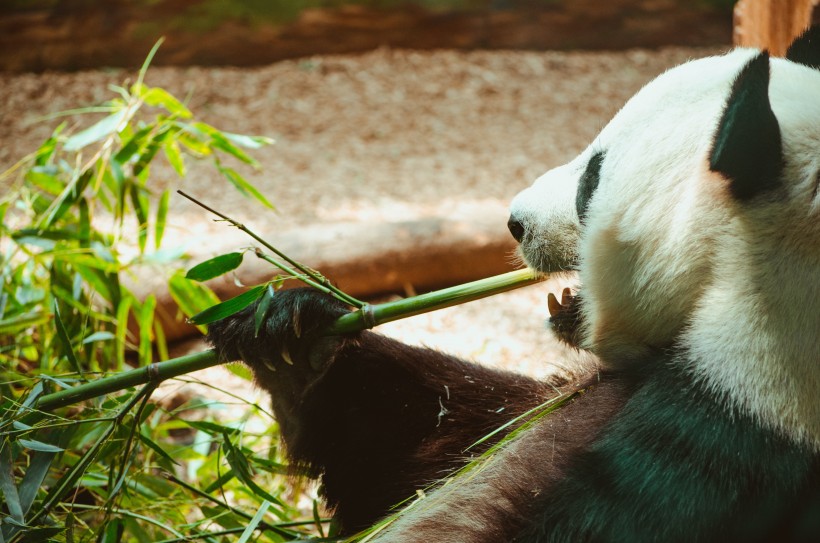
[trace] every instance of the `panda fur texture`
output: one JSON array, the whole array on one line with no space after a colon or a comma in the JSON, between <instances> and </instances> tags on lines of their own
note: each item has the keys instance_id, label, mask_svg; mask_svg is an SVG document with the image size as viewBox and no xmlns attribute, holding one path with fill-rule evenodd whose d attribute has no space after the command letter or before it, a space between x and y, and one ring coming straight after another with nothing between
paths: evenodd
<instances>
[{"instance_id":1,"label":"panda fur texture","mask_svg":"<svg viewBox=\"0 0 820 543\"><path fill-rule=\"evenodd\" d=\"M371 541L388 542L762 541L820 541L820 26L798 37L784 60L750 48L686 63L663 74L637 93L576 159L545 174L513 200L509 225L526 263L543 272L578 270L582 293L558 316L563 334L599 357L600 367L566 389L581 388L586 392L511 439L478 470L453 479L417 502ZM389 513L391 507L456 470L479 451L469 446L509 420L556 395L556 384L474 364L428 349L409 346L371 332L323 338L317 332L349 308L315 291L301 289L277 293L271 318L255 338L252 308L209 327L209 338L224 360L244 360L270 395L291 460L322 479L324 495L346 535L361 530Z\"/></svg>"}]
</instances>

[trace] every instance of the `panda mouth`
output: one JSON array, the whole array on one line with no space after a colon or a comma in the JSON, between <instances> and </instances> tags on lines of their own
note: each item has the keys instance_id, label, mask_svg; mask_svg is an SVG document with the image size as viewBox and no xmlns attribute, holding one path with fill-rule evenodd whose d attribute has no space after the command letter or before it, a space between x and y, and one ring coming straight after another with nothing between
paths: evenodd
<instances>
[{"instance_id":1,"label":"panda mouth","mask_svg":"<svg viewBox=\"0 0 820 543\"><path fill-rule=\"evenodd\" d=\"M563 289L560 301L551 291L548 295L547 301L548 309L550 316L549 321L552 328L559 340L575 348L579 348L580 340L580 326L581 322L580 303L580 297L578 293L573 294L569 287Z\"/></svg>"}]
</instances>

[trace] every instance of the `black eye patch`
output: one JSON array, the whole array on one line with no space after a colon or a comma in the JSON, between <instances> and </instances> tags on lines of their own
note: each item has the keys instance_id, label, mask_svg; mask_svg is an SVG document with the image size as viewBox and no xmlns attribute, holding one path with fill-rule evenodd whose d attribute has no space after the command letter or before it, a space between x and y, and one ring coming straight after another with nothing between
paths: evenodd
<instances>
[{"instance_id":1,"label":"black eye patch","mask_svg":"<svg viewBox=\"0 0 820 543\"><path fill-rule=\"evenodd\" d=\"M583 174L580 179L576 195L576 209L580 222L584 223L587 207L590 200L597 188L600 180L600 171L605 155L605 151L597 151L590 159Z\"/></svg>"}]
</instances>

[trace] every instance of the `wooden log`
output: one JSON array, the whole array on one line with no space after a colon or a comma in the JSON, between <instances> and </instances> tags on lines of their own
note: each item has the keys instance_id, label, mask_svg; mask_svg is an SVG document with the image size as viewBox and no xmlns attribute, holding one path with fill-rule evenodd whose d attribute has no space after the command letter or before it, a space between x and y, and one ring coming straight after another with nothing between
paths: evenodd
<instances>
[{"instance_id":1,"label":"wooden log","mask_svg":"<svg viewBox=\"0 0 820 543\"><path fill-rule=\"evenodd\" d=\"M812 17L812 9L820 0L740 0L736 5L734 11L734 21L733 40L736 46L754 47L768 50L774 56L784 56L788 46L794 38L810 25Z\"/></svg>"}]
</instances>

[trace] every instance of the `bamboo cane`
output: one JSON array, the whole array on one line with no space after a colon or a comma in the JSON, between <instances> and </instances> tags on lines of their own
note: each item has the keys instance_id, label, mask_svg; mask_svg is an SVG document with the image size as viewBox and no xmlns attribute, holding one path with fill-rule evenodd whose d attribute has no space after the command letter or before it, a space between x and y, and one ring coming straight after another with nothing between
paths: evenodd
<instances>
[{"instance_id":1,"label":"bamboo cane","mask_svg":"<svg viewBox=\"0 0 820 543\"><path fill-rule=\"evenodd\" d=\"M325 331L325 335L354 333L377 325L460 304L530 285L539 281L543 278L531 269L522 269L476 281L396 301L373 305L369 305L340 317ZM117 391L152 382L157 384L164 380L223 363L214 350L207 350L123 372L40 397L34 406L41 410L51 410Z\"/></svg>"}]
</instances>

